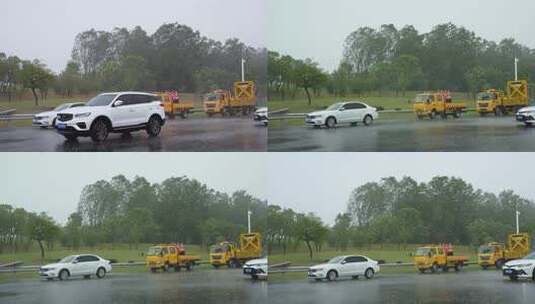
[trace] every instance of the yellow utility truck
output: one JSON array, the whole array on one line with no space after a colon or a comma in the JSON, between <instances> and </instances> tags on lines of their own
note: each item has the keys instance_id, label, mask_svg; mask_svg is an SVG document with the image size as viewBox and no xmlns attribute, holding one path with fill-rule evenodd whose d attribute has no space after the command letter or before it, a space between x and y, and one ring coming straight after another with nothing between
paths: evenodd
<instances>
[{"instance_id":1,"label":"yellow utility truck","mask_svg":"<svg viewBox=\"0 0 535 304\"><path fill-rule=\"evenodd\" d=\"M497 242L493 242L480 246L478 252L478 263L483 269L487 269L490 266L494 266L498 269L501 269L504 264L509 260L518 259L527 255L530 253L531 246L530 241L530 237L528 233L520 233L518 234L512 234L508 235L507 241L506 245Z\"/></svg>"},{"instance_id":2,"label":"yellow utility truck","mask_svg":"<svg viewBox=\"0 0 535 304\"><path fill-rule=\"evenodd\" d=\"M491 89L478 93L476 100L476 111L482 116L492 113L496 116L500 116L505 115L511 112L515 113L520 108L527 106L529 101L528 90L528 82L525 80L520 80L516 81L507 81L507 89L506 93L499 90Z\"/></svg>"},{"instance_id":3,"label":"yellow utility truck","mask_svg":"<svg viewBox=\"0 0 535 304\"><path fill-rule=\"evenodd\" d=\"M453 103L451 95L448 91L440 91L438 92L434 92L418 94L413 105L413 110L419 120L427 117L434 120L438 115L444 119L446 119L449 115L459 119L467 106L463 103Z\"/></svg>"},{"instance_id":4,"label":"yellow utility truck","mask_svg":"<svg viewBox=\"0 0 535 304\"><path fill-rule=\"evenodd\" d=\"M455 269L455 271L459 271L469 259L465 256L455 256L451 245L443 244L441 245L430 245L419 247L414 255L414 263L417 269L422 273L425 273L428 269L432 274L440 270L447 272L451 268Z\"/></svg>"},{"instance_id":5,"label":"yellow utility truck","mask_svg":"<svg viewBox=\"0 0 535 304\"><path fill-rule=\"evenodd\" d=\"M243 81L241 82L235 82L234 85L233 92L225 90L216 90L213 92L206 95L203 102L204 112L210 117L216 114L233 116L240 113L243 115L247 115L255 110L256 104L256 89L254 81Z\"/></svg>"},{"instance_id":6,"label":"yellow utility truck","mask_svg":"<svg viewBox=\"0 0 535 304\"><path fill-rule=\"evenodd\" d=\"M246 261L259 258L262 256L262 246L260 233L247 233L245 234L241 234L239 238L239 246L237 246L231 242L225 241L211 247L210 256L210 263L215 269L225 265L230 268L237 268Z\"/></svg>"},{"instance_id":7,"label":"yellow utility truck","mask_svg":"<svg viewBox=\"0 0 535 304\"><path fill-rule=\"evenodd\" d=\"M193 101L186 101L181 99L179 93L176 91L169 91L165 92L155 92L161 98L164 108L165 113L168 117L173 118L178 115L184 119L191 113L194 107Z\"/></svg>"},{"instance_id":8,"label":"yellow utility truck","mask_svg":"<svg viewBox=\"0 0 535 304\"><path fill-rule=\"evenodd\" d=\"M189 271L200 260L199 256L186 255L186 250L182 244L159 244L149 248L146 255L146 266L153 272L157 272L158 270L167 271L172 267L176 271L180 271L182 267Z\"/></svg>"}]
</instances>

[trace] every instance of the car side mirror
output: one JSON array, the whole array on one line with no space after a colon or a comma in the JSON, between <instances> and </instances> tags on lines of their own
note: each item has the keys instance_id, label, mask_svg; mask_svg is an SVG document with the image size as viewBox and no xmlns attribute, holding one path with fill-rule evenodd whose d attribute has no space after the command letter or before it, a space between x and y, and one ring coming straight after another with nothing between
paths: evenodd
<instances>
[{"instance_id":1,"label":"car side mirror","mask_svg":"<svg viewBox=\"0 0 535 304\"><path fill-rule=\"evenodd\" d=\"M71 263L76 264L78 263L78 260L75 260Z\"/></svg>"},{"instance_id":2,"label":"car side mirror","mask_svg":"<svg viewBox=\"0 0 535 304\"><path fill-rule=\"evenodd\" d=\"M345 108L339 108L339 111L345 111Z\"/></svg>"},{"instance_id":3,"label":"car side mirror","mask_svg":"<svg viewBox=\"0 0 535 304\"><path fill-rule=\"evenodd\" d=\"M346 261L342 261L341 263L342 265L348 263Z\"/></svg>"},{"instance_id":4,"label":"car side mirror","mask_svg":"<svg viewBox=\"0 0 535 304\"><path fill-rule=\"evenodd\" d=\"M118 100L114 102L114 107L118 107L124 104L125 103L121 100Z\"/></svg>"}]
</instances>

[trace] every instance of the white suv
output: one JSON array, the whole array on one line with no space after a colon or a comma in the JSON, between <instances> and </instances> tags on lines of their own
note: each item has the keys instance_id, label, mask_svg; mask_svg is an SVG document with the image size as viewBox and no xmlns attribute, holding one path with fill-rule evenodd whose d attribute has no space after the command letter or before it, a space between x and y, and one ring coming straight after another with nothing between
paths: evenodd
<instances>
[{"instance_id":1,"label":"white suv","mask_svg":"<svg viewBox=\"0 0 535 304\"><path fill-rule=\"evenodd\" d=\"M331 281L344 277L357 278L362 275L369 279L374 277L375 273L379 272L380 268L377 261L375 261L365 256L360 256L356 255L354 256L341 256L335 257L323 264L313 266L309 268L308 274L308 278L320 281L324 279Z\"/></svg>"},{"instance_id":2,"label":"white suv","mask_svg":"<svg viewBox=\"0 0 535 304\"><path fill-rule=\"evenodd\" d=\"M521 259L515 260L510 261L505 264L502 269L503 275L508 277L513 281L519 278L530 278L535 281L535 251L527 256Z\"/></svg>"},{"instance_id":3,"label":"white suv","mask_svg":"<svg viewBox=\"0 0 535 304\"><path fill-rule=\"evenodd\" d=\"M268 275L268 262L267 258L262 258L260 259L256 259L248 261L247 261L243 267L243 271L244 275L249 276L253 279L257 279L261 278L265 279Z\"/></svg>"},{"instance_id":4,"label":"white suv","mask_svg":"<svg viewBox=\"0 0 535 304\"><path fill-rule=\"evenodd\" d=\"M117 133L128 133L133 131L144 130L152 137L158 136L165 121L165 113L160 97L154 94L135 92L119 92L115 93L104 93L95 97L88 102L85 107L76 108L60 111L57 115L55 126L58 132L64 136L69 140L74 140L79 136L90 136L93 141L100 142L106 140L110 132Z\"/></svg>"},{"instance_id":5,"label":"white suv","mask_svg":"<svg viewBox=\"0 0 535 304\"><path fill-rule=\"evenodd\" d=\"M93 275L100 279L112 270L112 267L109 261L102 258L96 255L86 254L80 255L71 255L64 258L57 263L42 266L39 270L39 275L49 280L57 278L60 280L66 280L70 277L79 276L89 278Z\"/></svg>"},{"instance_id":6,"label":"white suv","mask_svg":"<svg viewBox=\"0 0 535 304\"><path fill-rule=\"evenodd\" d=\"M306 124L315 126L316 128L324 125L329 128L334 128L338 124L353 124L355 125L361 122L365 125L371 125L374 120L378 118L378 114L377 109L362 102L340 102L332 105L325 110L313 112L306 115L305 122Z\"/></svg>"}]
</instances>

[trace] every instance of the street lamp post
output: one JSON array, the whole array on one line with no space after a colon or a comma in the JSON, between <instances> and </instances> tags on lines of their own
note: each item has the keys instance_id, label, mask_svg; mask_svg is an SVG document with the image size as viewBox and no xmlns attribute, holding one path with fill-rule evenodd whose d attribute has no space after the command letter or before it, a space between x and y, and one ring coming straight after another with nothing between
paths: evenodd
<instances>
[{"instance_id":1,"label":"street lamp post","mask_svg":"<svg viewBox=\"0 0 535 304\"><path fill-rule=\"evenodd\" d=\"M251 233L251 217L252 213L249 209L247 212L248 220L248 233Z\"/></svg>"}]
</instances>

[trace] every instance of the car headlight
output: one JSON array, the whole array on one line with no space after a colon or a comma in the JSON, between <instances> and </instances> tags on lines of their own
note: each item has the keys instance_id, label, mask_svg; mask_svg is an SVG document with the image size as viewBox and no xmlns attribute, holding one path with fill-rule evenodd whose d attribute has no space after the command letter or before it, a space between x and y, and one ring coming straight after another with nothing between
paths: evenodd
<instances>
[{"instance_id":1,"label":"car headlight","mask_svg":"<svg viewBox=\"0 0 535 304\"><path fill-rule=\"evenodd\" d=\"M87 112L85 113L75 114L74 117L77 118L82 118L89 117L91 114L91 112Z\"/></svg>"}]
</instances>

